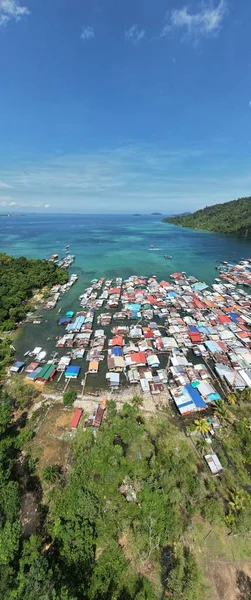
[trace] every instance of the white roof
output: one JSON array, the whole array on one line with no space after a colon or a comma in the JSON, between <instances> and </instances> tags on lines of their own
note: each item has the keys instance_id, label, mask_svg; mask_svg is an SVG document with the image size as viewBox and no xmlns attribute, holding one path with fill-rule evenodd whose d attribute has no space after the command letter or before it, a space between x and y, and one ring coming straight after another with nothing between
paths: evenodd
<instances>
[{"instance_id":1,"label":"white roof","mask_svg":"<svg viewBox=\"0 0 251 600\"><path fill-rule=\"evenodd\" d=\"M211 472L214 474L216 474L222 470L222 466L216 454L214 452L213 454L209 454L204 457L209 467Z\"/></svg>"}]
</instances>

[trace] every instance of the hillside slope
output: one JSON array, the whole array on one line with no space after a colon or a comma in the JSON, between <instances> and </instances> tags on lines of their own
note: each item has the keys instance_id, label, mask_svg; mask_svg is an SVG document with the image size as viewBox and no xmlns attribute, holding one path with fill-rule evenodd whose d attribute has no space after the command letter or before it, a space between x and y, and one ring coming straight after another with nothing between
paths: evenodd
<instances>
[{"instance_id":1,"label":"hillside slope","mask_svg":"<svg viewBox=\"0 0 251 600\"><path fill-rule=\"evenodd\" d=\"M185 227L190 227L196 229L202 229L216 232L248 235L248 237L251 237L251 197L247 197L232 201L207 207L185 216L180 215L163 219L163 221L173 223Z\"/></svg>"}]
</instances>

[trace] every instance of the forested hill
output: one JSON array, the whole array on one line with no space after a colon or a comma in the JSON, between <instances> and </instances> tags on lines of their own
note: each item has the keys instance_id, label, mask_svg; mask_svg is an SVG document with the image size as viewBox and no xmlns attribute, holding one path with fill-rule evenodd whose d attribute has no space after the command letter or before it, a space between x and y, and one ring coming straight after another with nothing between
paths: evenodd
<instances>
[{"instance_id":1,"label":"forested hill","mask_svg":"<svg viewBox=\"0 0 251 600\"><path fill-rule=\"evenodd\" d=\"M207 207L185 216L180 215L163 219L163 221L186 227L211 231L222 233L237 234L247 235L251 238L251 197L247 197L232 201Z\"/></svg>"},{"instance_id":2,"label":"forested hill","mask_svg":"<svg viewBox=\"0 0 251 600\"><path fill-rule=\"evenodd\" d=\"M55 284L62 284L67 282L68 276L67 271L50 262L33 259L29 260L24 257L14 258L0 253L0 296L1 300L0 313L0 331L13 329L15 322L20 321L25 315L28 309L28 301L32 296L35 289L40 289L46 286L51 287Z\"/></svg>"}]
</instances>

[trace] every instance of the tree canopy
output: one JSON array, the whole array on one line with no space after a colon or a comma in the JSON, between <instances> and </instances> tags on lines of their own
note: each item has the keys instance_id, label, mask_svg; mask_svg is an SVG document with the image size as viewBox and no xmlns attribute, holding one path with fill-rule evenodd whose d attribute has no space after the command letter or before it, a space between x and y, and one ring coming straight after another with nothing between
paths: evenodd
<instances>
[{"instance_id":1,"label":"tree canopy","mask_svg":"<svg viewBox=\"0 0 251 600\"><path fill-rule=\"evenodd\" d=\"M242 234L251 237L251 197L247 197L220 204L216 204L197 211L191 214L185 215L179 215L163 219L163 222L167 222L186 227L223 233L236 234Z\"/></svg>"},{"instance_id":2,"label":"tree canopy","mask_svg":"<svg viewBox=\"0 0 251 600\"><path fill-rule=\"evenodd\" d=\"M35 290L40 289L46 286L51 287L55 284L59 283L61 284L66 283L68 278L67 271L59 267L52 262L32 259L29 260L24 257L14 258L0 253L0 295L1 299L0 318L0 330L7 331L13 329L15 323L23 319L28 309L28 301L32 296Z\"/></svg>"}]
</instances>

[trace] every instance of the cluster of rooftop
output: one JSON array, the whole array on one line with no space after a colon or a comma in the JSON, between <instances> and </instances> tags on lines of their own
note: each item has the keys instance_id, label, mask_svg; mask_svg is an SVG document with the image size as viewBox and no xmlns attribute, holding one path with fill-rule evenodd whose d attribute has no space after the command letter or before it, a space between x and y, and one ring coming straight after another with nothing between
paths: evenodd
<instances>
[{"instance_id":1,"label":"cluster of rooftop","mask_svg":"<svg viewBox=\"0 0 251 600\"><path fill-rule=\"evenodd\" d=\"M173 273L170 277L171 281L157 281L157 277L132 276L125 280L118 277L114 280L95 279L80 297L81 311L75 315L71 310L60 321L61 326L66 326L66 331L57 342L57 348L69 347L71 351L55 360L57 370L65 373L65 377L78 377L82 363L72 366L71 360L84 359L85 373L98 374L102 362L105 366L106 380L112 389L118 389L121 383L139 386L140 392L156 395L164 392L166 400L174 402L181 415L206 409L208 405L231 391L251 387L251 334L250 297L247 292L226 281L216 280L211 288L193 277L187 277L185 273ZM251 265L247 268L251 272Z\"/></svg>"},{"instance_id":2,"label":"cluster of rooftop","mask_svg":"<svg viewBox=\"0 0 251 600\"><path fill-rule=\"evenodd\" d=\"M43 307L47 310L52 310L56 305L61 296L69 290L77 280L78 279L78 275L76 274L72 274L66 284L58 285L53 286L50 291L50 296L46 302L45 307Z\"/></svg>"}]
</instances>

